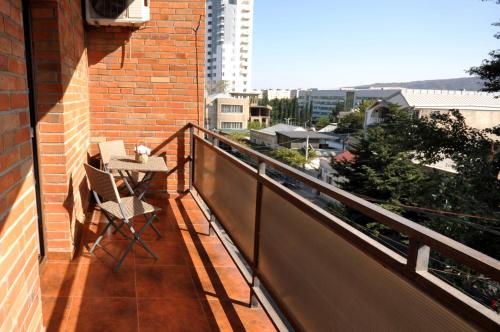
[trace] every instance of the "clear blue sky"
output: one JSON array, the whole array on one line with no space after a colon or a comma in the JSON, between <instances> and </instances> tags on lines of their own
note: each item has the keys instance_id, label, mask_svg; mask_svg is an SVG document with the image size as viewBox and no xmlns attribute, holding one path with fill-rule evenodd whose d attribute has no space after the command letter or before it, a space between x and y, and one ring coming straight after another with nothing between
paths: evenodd
<instances>
[{"instance_id":1,"label":"clear blue sky","mask_svg":"<svg viewBox=\"0 0 500 332\"><path fill-rule=\"evenodd\" d=\"M500 48L500 41L492 37L498 29L490 24L500 19L500 6L493 2L483 2L479 0L350 0L255 0L253 62L253 88L332 88L379 82L395 82L428 79L450 78L467 76L465 70L480 63L492 49Z\"/></svg>"}]
</instances>

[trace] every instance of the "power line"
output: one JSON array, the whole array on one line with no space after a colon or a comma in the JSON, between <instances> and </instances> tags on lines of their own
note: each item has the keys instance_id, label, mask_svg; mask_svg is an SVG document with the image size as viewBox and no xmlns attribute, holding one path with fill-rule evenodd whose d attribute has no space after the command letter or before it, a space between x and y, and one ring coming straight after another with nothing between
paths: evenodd
<instances>
[{"instance_id":1,"label":"power line","mask_svg":"<svg viewBox=\"0 0 500 332\"><path fill-rule=\"evenodd\" d=\"M396 203L390 202L386 200L376 199L365 195L355 194L358 196L369 201L383 203L388 203L393 205L402 207L408 209L419 211L433 212L437 214L450 215L461 217L465 217L474 219L478 219L491 221L500 222L500 220L490 216L484 216L461 213L450 211L433 209L425 207L408 206L400 203Z\"/></svg>"}]
</instances>

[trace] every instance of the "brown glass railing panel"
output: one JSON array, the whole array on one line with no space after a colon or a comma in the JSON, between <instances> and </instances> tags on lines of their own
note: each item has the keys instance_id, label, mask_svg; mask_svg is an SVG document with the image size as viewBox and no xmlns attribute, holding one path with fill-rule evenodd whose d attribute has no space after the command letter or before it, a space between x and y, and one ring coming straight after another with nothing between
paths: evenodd
<instances>
[{"instance_id":1,"label":"brown glass railing panel","mask_svg":"<svg viewBox=\"0 0 500 332\"><path fill-rule=\"evenodd\" d=\"M466 331L472 329L467 323L373 259L355 246L266 186L262 190L262 206L261 210L258 265L259 275L295 322L305 331L378 331L382 330L405 331Z\"/></svg>"},{"instance_id":2,"label":"brown glass railing panel","mask_svg":"<svg viewBox=\"0 0 500 332\"><path fill-rule=\"evenodd\" d=\"M199 206L207 205L250 265L254 294L259 294L258 285L263 284L291 324L301 330L461 330L480 329L497 331L500 325L500 314L432 274L429 268L430 252L437 252L474 271L483 278L500 282L500 262L445 236L354 195L332 186L227 138L196 125L190 124L191 138L196 143L190 154L190 183L205 202ZM356 211L407 236L409 240L408 253L404 257L295 193L266 175L266 168L276 170L338 201ZM255 161L255 169L217 147L219 141L242 155ZM213 144L195 135L195 131L213 140ZM234 246L229 243L228 251L234 250ZM210 223L215 230L218 224Z\"/></svg>"},{"instance_id":3,"label":"brown glass railing panel","mask_svg":"<svg viewBox=\"0 0 500 332\"><path fill-rule=\"evenodd\" d=\"M220 150L213 147L203 139L196 138L195 142L194 185L197 191L210 208L213 213L238 246L240 250L251 263L254 259L254 244L256 200L257 183L255 171L237 161L231 156Z\"/></svg>"}]
</instances>

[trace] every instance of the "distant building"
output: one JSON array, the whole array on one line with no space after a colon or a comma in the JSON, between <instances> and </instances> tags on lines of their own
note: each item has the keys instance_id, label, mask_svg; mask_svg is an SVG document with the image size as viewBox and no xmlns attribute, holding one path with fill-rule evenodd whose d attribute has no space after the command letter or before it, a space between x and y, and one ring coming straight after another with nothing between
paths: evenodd
<instances>
[{"instance_id":1,"label":"distant building","mask_svg":"<svg viewBox=\"0 0 500 332\"><path fill-rule=\"evenodd\" d=\"M225 95L218 95L207 99L207 119L206 119L209 129L236 130L240 130L247 129L248 120L250 116L250 100L247 98L236 98Z\"/></svg>"},{"instance_id":2,"label":"distant building","mask_svg":"<svg viewBox=\"0 0 500 332\"><path fill-rule=\"evenodd\" d=\"M447 111L451 109L458 109L464 117L467 124L473 128L482 129L495 126L500 125L500 100L495 94L483 92L469 91L429 90L404 89L400 92L386 99L388 102L411 108L417 112L418 116L426 116L435 111Z\"/></svg>"},{"instance_id":3,"label":"distant building","mask_svg":"<svg viewBox=\"0 0 500 332\"><path fill-rule=\"evenodd\" d=\"M343 111L348 112L357 107L365 100L373 100L384 99L393 95L402 90L399 88L377 88L359 89L341 88L343 89L331 90L311 90L308 97L309 101L312 106L312 120L315 121L321 117L327 117L336 109L338 104L343 104Z\"/></svg>"},{"instance_id":4,"label":"distant building","mask_svg":"<svg viewBox=\"0 0 500 332\"><path fill-rule=\"evenodd\" d=\"M337 123L332 123L319 130L317 131L321 133L328 134L333 133L337 128Z\"/></svg>"},{"instance_id":5,"label":"distant building","mask_svg":"<svg viewBox=\"0 0 500 332\"><path fill-rule=\"evenodd\" d=\"M269 126L270 124L271 115L272 107L267 105L268 106L262 106L254 104L250 105L250 122L253 123L258 123L262 126Z\"/></svg>"},{"instance_id":6,"label":"distant building","mask_svg":"<svg viewBox=\"0 0 500 332\"><path fill-rule=\"evenodd\" d=\"M240 92L234 91L236 92L230 92L229 95L234 98L241 99L249 99L251 105L252 104L257 104L259 99L259 92L253 92L255 91L249 92Z\"/></svg>"},{"instance_id":7,"label":"distant building","mask_svg":"<svg viewBox=\"0 0 500 332\"><path fill-rule=\"evenodd\" d=\"M299 149L305 147L306 142L315 149L324 148L328 148L328 142L333 139L331 136L316 132L308 131L276 131L277 145L283 147L291 149Z\"/></svg>"},{"instance_id":8,"label":"distant building","mask_svg":"<svg viewBox=\"0 0 500 332\"><path fill-rule=\"evenodd\" d=\"M291 97L291 90L281 89L266 89L262 91L263 95L263 98L267 98L268 100L279 99L290 99Z\"/></svg>"},{"instance_id":9,"label":"distant building","mask_svg":"<svg viewBox=\"0 0 500 332\"><path fill-rule=\"evenodd\" d=\"M206 5L206 73L207 87L209 90L209 94L233 91L249 91L251 86L252 43L253 27L253 0L238 1L230 0L207 0Z\"/></svg>"},{"instance_id":10,"label":"distant building","mask_svg":"<svg viewBox=\"0 0 500 332\"><path fill-rule=\"evenodd\" d=\"M495 126L500 125L500 99L495 97L495 94L483 92L440 90L402 89L389 97L384 101L380 101L367 111L365 117L365 126L376 124L384 121L388 103L395 104L410 108L418 116L427 116L433 112L447 112L453 109L459 110L464 117L467 124L473 128L482 129Z\"/></svg>"},{"instance_id":11,"label":"distant building","mask_svg":"<svg viewBox=\"0 0 500 332\"><path fill-rule=\"evenodd\" d=\"M270 124L271 106L260 106L256 104L258 93L235 92L228 95L224 94L220 94L208 97L206 105L207 110L206 119L207 126L211 129L232 130L244 130L248 128L248 122L258 122L262 125L266 126Z\"/></svg>"},{"instance_id":12,"label":"distant building","mask_svg":"<svg viewBox=\"0 0 500 332\"><path fill-rule=\"evenodd\" d=\"M283 124L278 124L276 125L259 130L250 130L250 139L252 143L268 146L273 148L277 146L277 140L276 131L306 131L304 128L296 126Z\"/></svg>"}]
</instances>

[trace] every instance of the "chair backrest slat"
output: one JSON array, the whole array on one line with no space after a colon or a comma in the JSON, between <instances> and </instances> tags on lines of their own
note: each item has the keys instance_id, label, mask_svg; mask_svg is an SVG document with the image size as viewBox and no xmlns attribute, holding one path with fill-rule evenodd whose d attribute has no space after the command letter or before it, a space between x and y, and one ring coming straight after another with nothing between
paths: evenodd
<instances>
[{"instance_id":1,"label":"chair backrest slat","mask_svg":"<svg viewBox=\"0 0 500 332\"><path fill-rule=\"evenodd\" d=\"M126 152L124 142L121 140L114 140L116 141L99 142L98 145L100 152L103 164L106 165L108 164L112 156L126 156Z\"/></svg>"},{"instance_id":2,"label":"chair backrest slat","mask_svg":"<svg viewBox=\"0 0 500 332\"><path fill-rule=\"evenodd\" d=\"M112 201L120 203L120 197L113 176L109 173L105 171L100 170L91 166L87 164L84 164L85 170L92 190L100 196L106 201Z\"/></svg>"}]
</instances>

